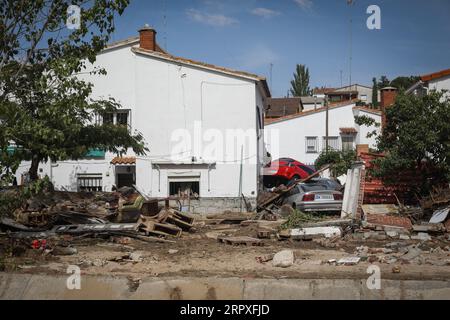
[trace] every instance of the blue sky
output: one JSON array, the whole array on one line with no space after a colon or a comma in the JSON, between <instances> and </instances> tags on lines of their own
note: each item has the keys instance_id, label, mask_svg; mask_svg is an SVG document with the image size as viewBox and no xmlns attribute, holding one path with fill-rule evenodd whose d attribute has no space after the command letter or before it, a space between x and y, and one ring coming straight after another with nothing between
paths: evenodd
<instances>
[{"instance_id":1,"label":"blue sky","mask_svg":"<svg viewBox=\"0 0 450 320\"><path fill-rule=\"evenodd\" d=\"M211 0L131 0L131 4L121 17L117 17L114 41L137 35L137 29L147 23L158 30L157 41L172 54L217 65L255 73L267 77L270 83L270 63L273 64L272 96L286 96L296 63L305 64L310 68L311 86L341 86L340 70L342 70L344 86L349 83L350 21L351 11L353 18L353 49L352 82L371 85L371 77L385 75L390 79L403 75L418 75L450 68L450 0L355 0L351 10L346 0L232 0L227 1ZM381 30L369 30L365 23L369 16L366 12L368 5L378 5L381 10Z\"/></svg>"}]
</instances>

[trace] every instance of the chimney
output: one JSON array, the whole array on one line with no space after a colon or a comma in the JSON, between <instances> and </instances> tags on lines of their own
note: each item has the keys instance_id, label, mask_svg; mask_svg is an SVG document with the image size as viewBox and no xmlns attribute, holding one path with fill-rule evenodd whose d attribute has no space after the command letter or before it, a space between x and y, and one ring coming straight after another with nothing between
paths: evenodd
<instances>
[{"instance_id":1,"label":"chimney","mask_svg":"<svg viewBox=\"0 0 450 320\"><path fill-rule=\"evenodd\" d=\"M143 49L147 50L156 51L156 31L147 24L143 27L143 28L139 30L140 38L140 48Z\"/></svg>"},{"instance_id":2,"label":"chimney","mask_svg":"<svg viewBox=\"0 0 450 320\"><path fill-rule=\"evenodd\" d=\"M395 101L397 94L397 89L394 87L387 87L380 89L381 100L380 103L380 109L382 113L382 127L385 127L386 122L385 109L389 107L395 103Z\"/></svg>"}]
</instances>

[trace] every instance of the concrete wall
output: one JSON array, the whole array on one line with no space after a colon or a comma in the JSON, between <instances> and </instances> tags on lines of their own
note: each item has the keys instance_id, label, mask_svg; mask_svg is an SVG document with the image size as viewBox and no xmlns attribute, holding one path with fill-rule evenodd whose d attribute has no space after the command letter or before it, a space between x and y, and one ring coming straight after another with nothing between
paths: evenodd
<instances>
[{"instance_id":1,"label":"concrete wall","mask_svg":"<svg viewBox=\"0 0 450 320\"><path fill-rule=\"evenodd\" d=\"M366 279L282 279L222 278L218 277L198 278L187 277L179 278L143 278L137 287L133 287L128 279L124 277L92 276L81 276L81 290L68 290L66 284L68 276L55 276L20 274L10 274L0 273L0 300L35 300L60 299L70 300L74 299L89 300L97 299L114 300L130 299L167 300L297 300L305 299L364 300L404 300L408 299L421 300L433 299L444 300L450 299L450 282L445 280L388 280L382 279L380 290L371 290L367 288Z\"/></svg>"}]
</instances>

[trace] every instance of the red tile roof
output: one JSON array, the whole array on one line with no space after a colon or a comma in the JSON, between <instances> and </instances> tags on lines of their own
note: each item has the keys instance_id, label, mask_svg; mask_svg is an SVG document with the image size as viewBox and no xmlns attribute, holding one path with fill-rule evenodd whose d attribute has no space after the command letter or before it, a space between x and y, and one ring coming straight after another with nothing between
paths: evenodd
<instances>
[{"instance_id":1,"label":"red tile roof","mask_svg":"<svg viewBox=\"0 0 450 320\"><path fill-rule=\"evenodd\" d=\"M345 128L340 128L340 132L346 134L356 134L357 132L357 130L355 128L351 127L343 127Z\"/></svg>"},{"instance_id":2,"label":"red tile roof","mask_svg":"<svg viewBox=\"0 0 450 320\"><path fill-rule=\"evenodd\" d=\"M450 69L445 69L447 70L441 70L441 71L421 76L421 80L424 82L428 82L428 81L444 77L450 75Z\"/></svg>"},{"instance_id":3,"label":"red tile roof","mask_svg":"<svg viewBox=\"0 0 450 320\"><path fill-rule=\"evenodd\" d=\"M301 117L306 116L324 111L326 111L327 107L322 107L314 110L310 110L282 117L276 118L266 118L264 122L266 126L267 125L283 121L297 118ZM346 106L353 104L358 100L355 99L353 100L346 101L339 103L337 103L328 107L329 110Z\"/></svg>"},{"instance_id":4,"label":"red tile roof","mask_svg":"<svg viewBox=\"0 0 450 320\"><path fill-rule=\"evenodd\" d=\"M118 165L135 165L136 163L136 157L116 157L112 159L111 164Z\"/></svg>"}]
</instances>

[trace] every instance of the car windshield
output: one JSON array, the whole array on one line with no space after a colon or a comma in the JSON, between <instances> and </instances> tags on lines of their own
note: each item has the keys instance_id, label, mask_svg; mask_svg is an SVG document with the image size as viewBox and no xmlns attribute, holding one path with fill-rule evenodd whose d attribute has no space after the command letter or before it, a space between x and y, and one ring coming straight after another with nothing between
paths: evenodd
<instances>
[{"instance_id":1,"label":"car windshield","mask_svg":"<svg viewBox=\"0 0 450 320\"><path fill-rule=\"evenodd\" d=\"M309 185L304 185L300 186L303 192L307 192L323 190L328 190L328 188L326 186L318 184L307 184Z\"/></svg>"}]
</instances>

